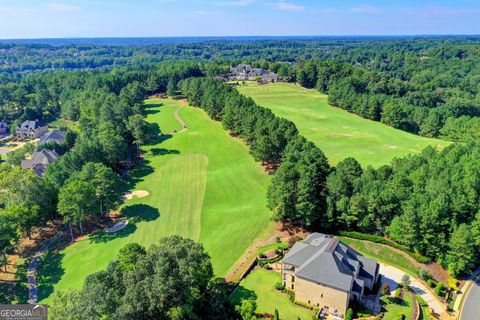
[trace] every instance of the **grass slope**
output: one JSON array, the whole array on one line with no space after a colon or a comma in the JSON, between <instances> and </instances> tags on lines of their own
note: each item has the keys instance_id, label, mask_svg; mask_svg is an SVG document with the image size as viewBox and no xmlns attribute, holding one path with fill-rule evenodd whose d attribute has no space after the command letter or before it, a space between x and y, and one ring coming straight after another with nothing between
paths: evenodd
<instances>
[{"instance_id":1,"label":"grass slope","mask_svg":"<svg viewBox=\"0 0 480 320\"><path fill-rule=\"evenodd\" d=\"M417 136L385 125L381 123L365 119L341 109L329 106L327 96L315 90L306 89L294 84L281 83L262 85L248 83L248 86L238 86L239 92L251 97L260 105L270 109L279 116L294 121L301 134L312 141L325 152L330 162L334 165L346 157L354 157L363 165L370 165L377 167L389 163L393 158L419 152L428 145L443 147L447 146L449 142Z\"/></svg>"},{"instance_id":2,"label":"grass slope","mask_svg":"<svg viewBox=\"0 0 480 320\"><path fill-rule=\"evenodd\" d=\"M364 255L371 258L384 263L388 265L394 266L412 275L416 276L418 272L418 269L412 261L404 255L401 254L389 247L384 245L360 240L344 237L338 237L338 239L359 252Z\"/></svg>"},{"instance_id":3,"label":"grass slope","mask_svg":"<svg viewBox=\"0 0 480 320\"><path fill-rule=\"evenodd\" d=\"M239 304L242 300L255 299L257 304L257 313L265 313L274 314L275 308L278 309L280 318L284 320L297 319L298 316L301 320L311 319L314 312L303 307L295 305L288 299L287 295L277 291L274 287L277 282L281 282L281 277L280 273L260 269L256 269L249 274L240 284L232 296L232 301Z\"/></svg>"},{"instance_id":4,"label":"grass slope","mask_svg":"<svg viewBox=\"0 0 480 320\"><path fill-rule=\"evenodd\" d=\"M124 210L130 218L129 227L112 236L102 233L96 236L91 236L68 247L59 253L55 259L45 259L40 267L42 271L40 277L45 279L39 289L40 300L48 297L53 290L63 290L69 288L80 288L86 276L106 267L109 261L115 258L120 248L128 243L135 242L148 246L157 242L163 236L178 234L201 242L211 257L216 275L220 276L225 275L254 239L270 232L273 228L266 205L265 192L270 179L257 162L249 155L247 146L241 140L230 137L218 122L213 121L200 109L185 106L179 113L189 127L187 131L171 136L155 145L145 147L147 165L134 173L131 180L133 190L146 190L151 194L144 198L135 198L127 202ZM158 123L162 131L168 132L180 128L173 115L179 105L177 101L149 99L148 122Z\"/></svg>"}]
</instances>

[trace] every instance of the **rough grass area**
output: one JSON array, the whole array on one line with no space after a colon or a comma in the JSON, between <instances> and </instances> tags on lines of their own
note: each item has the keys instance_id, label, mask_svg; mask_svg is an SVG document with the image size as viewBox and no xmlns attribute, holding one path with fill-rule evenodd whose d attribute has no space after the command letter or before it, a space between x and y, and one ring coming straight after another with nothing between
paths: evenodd
<instances>
[{"instance_id":1,"label":"rough grass area","mask_svg":"<svg viewBox=\"0 0 480 320\"><path fill-rule=\"evenodd\" d=\"M413 275L417 275L418 269L411 260L398 252L384 245L350 238L342 237L338 237L339 240L350 246L364 255L372 258L380 262L396 267L405 271Z\"/></svg>"},{"instance_id":2,"label":"rough grass area","mask_svg":"<svg viewBox=\"0 0 480 320\"><path fill-rule=\"evenodd\" d=\"M122 212L129 217L129 225L121 231L113 234L101 233L87 237L63 250L46 265L40 266L43 278L52 280L43 282L39 292L49 293L39 297L42 302L49 302L52 291L81 287L86 276L106 267L109 261L115 258L120 248L128 243L137 242L147 247L167 235L178 234L201 242L211 257L216 275L223 277L254 240L273 231L273 226L266 204L265 194L270 178L248 152L248 148L241 140L230 137L218 122L213 121L200 109L186 106L178 113L188 126L188 130L179 134L159 136L153 144L144 147L146 164L134 172L130 180L131 190L145 190L150 194L143 198L135 198L126 202ZM179 105L178 101L154 99L147 101L148 121L159 126L162 131L169 132L179 127L173 115Z\"/></svg>"},{"instance_id":3,"label":"rough grass area","mask_svg":"<svg viewBox=\"0 0 480 320\"><path fill-rule=\"evenodd\" d=\"M232 303L239 304L242 300L255 299L257 304L257 313L268 313L273 315L275 308L278 309L279 313L280 319L285 320L298 319L307 320L312 319L313 311L303 307L296 305L288 299L287 295L275 289L274 287L276 283L281 282L281 276L279 272L269 271L262 269L255 269L242 281L232 296Z\"/></svg>"},{"instance_id":4,"label":"rough grass area","mask_svg":"<svg viewBox=\"0 0 480 320\"><path fill-rule=\"evenodd\" d=\"M306 89L294 84L280 83L264 85L258 85L250 81L247 86L237 86L239 92L251 97L261 106L271 109L277 115L293 121L297 126L301 134L312 141L325 152L333 166L346 157L354 157L363 165L370 165L377 167L389 163L394 157L401 157L411 153L418 153L427 146L446 147L450 142L417 136L385 125L381 123L365 119L341 109L330 106L327 101L328 97L315 90Z\"/></svg>"}]
</instances>

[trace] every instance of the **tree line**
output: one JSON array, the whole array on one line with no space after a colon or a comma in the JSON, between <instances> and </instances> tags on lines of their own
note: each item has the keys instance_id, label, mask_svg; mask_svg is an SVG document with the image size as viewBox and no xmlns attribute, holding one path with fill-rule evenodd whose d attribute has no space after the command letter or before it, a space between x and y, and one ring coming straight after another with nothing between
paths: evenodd
<instances>
[{"instance_id":1,"label":"tree line","mask_svg":"<svg viewBox=\"0 0 480 320\"><path fill-rule=\"evenodd\" d=\"M6 253L13 251L22 236L30 237L32 228L42 226L52 220L61 220L69 225L72 241L74 237L73 226L77 226L83 235L83 221L88 220L101 220L104 215L117 207L121 202L121 195L125 188L121 175L135 159L138 148L149 140L151 136L159 136L159 129L150 127L145 120L144 100L146 95L159 92L165 92L168 82L203 74L196 63L176 63L150 67L145 70L134 68L126 68L104 73L92 72L71 72L60 76L56 74L45 74L45 79L32 73L32 78L45 83L50 83L46 91L56 92L46 104L31 104L37 107L39 119L62 116L79 124L67 130L65 143L61 145L55 144L44 146L58 150L61 155L60 159L50 164L42 178L37 177L33 171L20 168L19 163L32 148L21 150L19 157L14 157L0 166L0 256L0 266L6 265ZM28 104L15 115L26 119L31 112ZM31 94L27 91L19 95L20 98L30 98ZM58 109L50 113L46 111L52 104ZM56 81L43 81L50 78Z\"/></svg>"},{"instance_id":2,"label":"tree line","mask_svg":"<svg viewBox=\"0 0 480 320\"><path fill-rule=\"evenodd\" d=\"M229 289L222 279L214 278L213 269L210 258L201 245L178 236L170 236L161 240L147 249L135 243L128 244L120 250L117 259L109 263L108 268L90 275L85 279L82 290L59 291L55 293L50 313L52 319L79 320L88 319L206 319L241 319L229 301Z\"/></svg>"},{"instance_id":3,"label":"tree line","mask_svg":"<svg viewBox=\"0 0 480 320\"><path fill-rule=\"evenodd\" d=\"M390 126L427 137L439 137L456 141L466 141L479 138L480 110L480 78L476 71L479 67L480 48L473 46L459 46L457 47L436 48L417 53L405 52L398 58L401 62L390 61L388 54L382 60L355 64L335 61L307 60L296 65L296 82L307 88L314 88L328 95L329 102L333 105L371 120L380 121Z\"/></svg>"},{"instance_id":4,"label":"tree line","mask_svg":"<svg viewBox=\"0 0 480 320\"><path fill-rule=\"evenodd\" d=\"M428 147L420 154L394 160L391 164L375 169L371 167L364 168L353 158L344 159L335 167L331 167L320 149L300 135L292 122L277 117L267 110L257 105L252 99L244 97L229 85L206 78L191 78L181 82L181 89L192 105L203 108L213 119L222 121L224 127L242 138L249 144L252 155L266 164L274 164L277 169L267 192L268 205L277 219L304 226L309 229L330 232L341 230L352 230L387 236L415 251L438 261L453 275L470 272L478 261L480 244L479 188L480 170L478 163L480 152L480 143L454 144L440 151Z\"/></svg>"}]
</instances>

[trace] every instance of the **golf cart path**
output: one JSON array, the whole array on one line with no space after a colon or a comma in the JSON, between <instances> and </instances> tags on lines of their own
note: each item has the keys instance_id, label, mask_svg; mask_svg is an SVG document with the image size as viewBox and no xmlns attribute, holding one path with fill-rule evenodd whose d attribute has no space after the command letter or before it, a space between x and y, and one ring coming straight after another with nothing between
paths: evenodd
<instances>
[{"instance_id":1,"label":"golf cart path","mask_svg":"<svg viewBox=\"0 0 480 320\"><path fill-rule=\"evenodd\" d=\"M48 249L50 245L56 241L63 235L63 231L59 231L56 235L49 239L35 254L32 260L28 265L27 274L27 279L29 295L28 303L33 304L37 303L38 299L38 290L36 280L36 270L41 257Z\"/></svg>"},{"instance_id":2,"label":"golf cart path","mask_svg":"<svg viewBox=\"0 0 480 320\"><path fill-rule=\"evenodd\" d=\"M176 134L187 131L188 129L187 125L179 115L179 111L185 106L186 106L187 102L186 100L179 100L179 107L175 110L174 115L175 118L179 123L182 128L182 129L172 134Z\"/></svg>"}]
</instances>

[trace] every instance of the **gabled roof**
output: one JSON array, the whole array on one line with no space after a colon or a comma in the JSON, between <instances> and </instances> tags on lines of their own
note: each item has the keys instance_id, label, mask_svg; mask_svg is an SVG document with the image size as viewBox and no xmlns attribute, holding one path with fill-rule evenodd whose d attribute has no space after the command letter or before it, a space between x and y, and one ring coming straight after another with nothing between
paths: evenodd
<instances>
[{"instance_id":1,"label":"gabled roof","mask_svg":"<svg viewBox=\"0 0 480 320\"><path fill-rule=\"evenodd\" d=\"M18 131L18 128L23 131L24 130L30 130L32 131L36 129L45 125L45 124L38 121L25 120L17 129Z\"/></svg>"},{"instance_id":2,"label":"gabled roof","mask_svg":"<svg viewBox=\"0 0 480 320\"><path fill-rule=\"evenodd\" d=\"M49 149L44 149L38 152L34 152L31 159L21 161L21 167L27 169L34 169L38 176L42 176L47 166L51 163L59 159L60 156L53 150Z\"/></svg>"},{"instance_id":3,"label":"gabled roof","mask_svg":"<svg viewBox=\"0 0 480 320\"><path fill-rule=\"evenodd\" d=\"M63 131L58 130L54 130L48 132L41 137L38 145L41 145L48 142L55 142L59 144L61 144L65 142L65 134L67 134Z\"/></svg>"},{"instance_id":4,"label":"gabled roof","mask_svg":"<svg viewBox=\"0 0 480 320\"><path fill-rule=\"evenodd\" d=\"M354 250L343 243L326 235L318 233L312 233L302 242L296 243L284 257L283 262L296 268L295 274L299 277L313 282L325 285L349 292L351 290L353 280L358 276L369 279L374 279L377 271L378 265L376 261L364 257ZM355 284L357 285L364 284L362 280Z\"/></svg>"}]
</instances>

